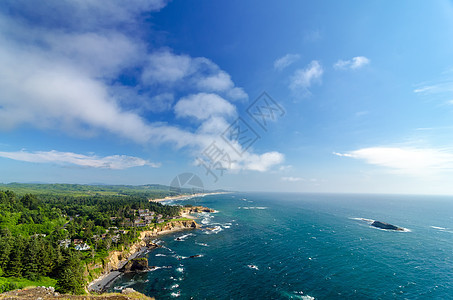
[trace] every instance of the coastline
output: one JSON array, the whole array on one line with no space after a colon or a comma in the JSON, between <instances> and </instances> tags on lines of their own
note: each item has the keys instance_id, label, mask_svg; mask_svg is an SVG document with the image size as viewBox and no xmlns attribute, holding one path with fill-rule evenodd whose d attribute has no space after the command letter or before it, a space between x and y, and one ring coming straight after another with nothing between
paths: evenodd
<instances>
[{"instance_id":1,"label":"coastline","mask_svg":"<svg viewBox=\"0 0 453 300\"><path fill-rule=\"evenodd\" d=\"M173 226L173 223L168 223L172 226L167 225L167 226L159 230L156 228L149 230L142 231L140 234L139 240L128 249L134 249L125 260L118 261L116 266L106 273L105 273L88 283L87 288L88 292L103 293L108 288L110 284L123 274L120 270L128 261L141 256L147 252L157 247L157 245L146 241L159 236L174 233L180 231L199 228L201 226L194 221L195 217L189 216L190 221L178 221L179 226ZM117 252L123 252L128 250L124 250L122 251L113 251L109 253L109 256Z\"/></svg>"},{"instance_id":2,"label":"coastline","mask_svg":"<svg viewBox=\"0 0 453 300\"><path fill-rule=\"evenodd\" d=\"M150 202L161 202L173 200L186 200L197 197L202 197L210 195L217 195L230 193L232 192L213 192L209 193L199 193L188 195L182 195L170 197L161 198L157 199L149 199Z\"/></svg>"},{"instance_id":3,"label":"coastline","mask_svg":"<svg viewBox=\"0 0 453 300\"><path fill-rule=\"evenodd\" d=\"M185 221L172 221L162 227L148 228L140 233L139 240L133 244L130 248L122 251L113 251L109 252L107 265L111 263L110 270L88 283L86 288L89 292L102 293L119 277L124 273L119 270L124 266L132 259L140 257L149 251L158 247L158 245L150 241L154 238L164 235L190 229L196 229L202 227L194 221L197 219L193 214L199 212L215 212L215 210L201 206L194 206L196 207L182 208L181 217L189 219ZM231 192L214 192L212 193L199 193L191 195L185 195L172 197L168 197L161 199L149 199L150 202L159 202L173 200L185 200L197 197L202 197L212 195L226 194ZM128 252L127 258L112 262L112 258L118 257L119 252L121 256Z\"/></svg>"}]
</instances>

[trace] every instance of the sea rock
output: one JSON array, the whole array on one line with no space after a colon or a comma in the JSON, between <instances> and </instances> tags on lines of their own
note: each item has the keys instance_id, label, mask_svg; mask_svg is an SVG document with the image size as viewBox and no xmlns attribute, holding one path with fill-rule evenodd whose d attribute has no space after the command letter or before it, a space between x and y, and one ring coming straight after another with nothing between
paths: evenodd
<instances>
[{"instance_id":1,"label":"sea rock","mask_svg":"<svg viewBox=\"0 0 453 300\"><path fill-rule=\"evenodd\" d=\"M121 269L121 271L126 272L130 272L145 271L149 269L148 266L148 260L145 258L136 258L127 262L125 266Z\"/></svg>"},{"instance_id":2,"label":"sea rock","mask_svg":"<svg viewBox=\"0 0 453 300\"><path fill-rule=\"evenodd\" d=\"M375 221L370 225L372 226L383 229L390 230L400 231L404 231L404 229L400 227L387 223L379 221Z\"/></svg>"}]
</instances>

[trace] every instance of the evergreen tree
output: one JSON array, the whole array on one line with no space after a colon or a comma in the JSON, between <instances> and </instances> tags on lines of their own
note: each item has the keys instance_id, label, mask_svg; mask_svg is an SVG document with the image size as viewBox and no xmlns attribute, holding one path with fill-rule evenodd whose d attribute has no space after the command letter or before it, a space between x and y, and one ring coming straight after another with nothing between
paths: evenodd
<instances>
[{"instance_id":1,"label":"evergreen tree","mask_svg":"<svg viewBox=\"0 0 453 300\"><path fill-rule=\"evenodd\" d=\"M36 280L39 276L38 253L39 255L39 239L35 237L30 239L27 245L27 251L24 252L23 257L23 275L27 278L31 279L32 280Z\"/></svg>"},{"instance_id":2,"label":"evergreen tree","mask_svg":"<svg viewBox=\"0 0 453 300\"><path fill-rule=\"evenodd\" d=\"M61 293L82 294L84 293L84 280L82 263L79 258L75 253L71 253L66 259L63 264L61 269L58 275L58 280L56 286L56 290Z\"/></svg>"},{"instance_id":3,"label":"evergreen tree","mask_svg":"<svg viewBox=\"0 0 453 300\"><path fill-rule=\"evenodd\" d=\"M5 272L7 276L21 277L22 276L23 268L23 260L24 250L26 242L25 241L21 236L18 236L14 238L14 246L11 251L9 256L9 260Z\"/></svg>"},{"instance_id":4,"label":"evergreen tree","mask_svg":"<svg viewBox=\"0 0 453 300\"><path fill-rule=\"evenodd\" d=\"M5 227L0 229L0 268L5 269L9 261L9 257L13 244L12 246L13 239L11 235L11 233L8 228Z\"/></svg>"}]
</instances>

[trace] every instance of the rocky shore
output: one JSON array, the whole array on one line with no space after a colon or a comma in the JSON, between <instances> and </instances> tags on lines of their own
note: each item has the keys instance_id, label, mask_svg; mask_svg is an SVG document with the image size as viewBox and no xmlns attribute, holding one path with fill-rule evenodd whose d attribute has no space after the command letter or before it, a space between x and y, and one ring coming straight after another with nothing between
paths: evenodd
<instances>
[{"instance_id":1,"label":"rocky shore","mask_svg":"<svg viewBox=\"0 0 453 300\"><path fill-rule=\"evenodd\" d=\"M91 292L101 293L105 291L112 282L124 272L129 269L124 267L130 262L144 255L149 250L159 247L160 246L151 241L160 235L171 233L182 230L195 229L201 227L193 220L181 220L177 221L171 221L161 226L140 232L139 240L130 247L122 251L111 251L106 259L101 276L94 280L88 284L88 291Z\"/></svg>"}]
</instances>

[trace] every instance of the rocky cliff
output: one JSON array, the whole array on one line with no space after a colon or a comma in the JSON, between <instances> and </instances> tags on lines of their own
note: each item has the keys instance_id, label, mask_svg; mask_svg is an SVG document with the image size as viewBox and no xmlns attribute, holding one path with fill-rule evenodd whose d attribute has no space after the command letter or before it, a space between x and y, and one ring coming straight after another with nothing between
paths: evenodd
<instances>
[{"instance_id":1,"label":"rocky cliff","mask_svg":"<svg viewBox=\"0 0 453 300\"><path fill-rule=\"evenodd\" d=\"M199 225L193 220L178 221L171 221L147 230L140 232L139 240L128 248L121 251L111 251L108 256L104 260L102 266L98 265L90 264L87 267L88 269L85 275L88 275L88 270L91 271L102 268L101 272L97 271L95 277L99 277L107 275L109 272L123 268L128 262L128 261L140 256L140 252L149 249L160 247L156 244L151 242L157 235L179 230L199 228ZM89 290L92 284L98 280L94 280L89 285Z\"/></svg>"},{"instance_id":2,"label":"rocky cliff","mask_svg":"<svg viewBox=\"0 0 453 300\"><path fill-rule=\"evenodd\" d=\"M188 207L183 207L182 210L183 213L191 214L192 213L209 212L215 212L215 210L206 207L200 206L190 206Z\"/></svg>"}]
</instances>

